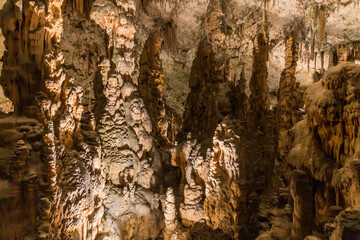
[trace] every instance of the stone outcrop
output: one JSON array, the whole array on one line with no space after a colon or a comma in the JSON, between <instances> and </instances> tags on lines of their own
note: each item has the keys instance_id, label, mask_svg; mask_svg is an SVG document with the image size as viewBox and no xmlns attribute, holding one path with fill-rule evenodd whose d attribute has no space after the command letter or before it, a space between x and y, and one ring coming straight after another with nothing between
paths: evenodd
<instances>
[{"instance_id":1,"label":"stone outcrop","mask_svg":"<svg viewBox=\"0 0 360 240\"><path fill-rule=\"evenodd\" d=\"M106 181L105 186L104 199L106 229L110 237L115 238L119 236L124 239L145 239L156 238L163 228L164 217L159 208L159 192L153 191L153 187L159 189L163 181L154 175L162 175L161 158L153 144L153 133L160 133L157 122L160 112L152 112L153 119L150 117L138 90L138 75L137 54L134 48L134 40L135 28L134 23L136 7L134 1L117 2L117 6L108 1L96 1L90 15L100 27L106 30L109 41L109 48L112 52L111 59L104 59L99 66L101 70L103 91L99 95L99 99L103 98L105 103L98 121L98 131L102 145L103 164L102 168L105 174ZM148 54L154 54L156 61L156 51L159 43L155 38L155 42L148 44ZM160 70L159 62L151 62L148 69L152 75L152 66L156 66L153 71ZM155 81L146 75L146 79L140 77L141 81ZM145 99L149 101L154 97L144 94Z\"/></svg>"},{"instance_id":2,"label":"stone outcrop","mask_svg":"<svg viewBox=\"0 0 360 240\"><path fill-rule=\"evenodd\" d=\"M359 225L360 215L358 211L354 210L347 210L340 212L340 213L335 219L335 228L331 235L330 240L336 239L355 239L359 237L360 237L360 230Z\"/></svg>"},{"instance_id":3,"label":"stone outcrop","mask_svg":"<svg viewBox=\"0 0 360 240\"><path fill-rule=\"evenodd\" d=\"M25 113L36 118L45 125L45 132L37 138L36 150L41 150L42 167L36 167L36 173L42 168L41 179L38 183L32 176L27 183L29 190L35 194L34 190L39 187L44 197L38 203L38 196L25 197L34 204L39 204L39 213L45 211L44 216L40 215L37 237L41 239L57 238L71 235L73 237L81 236L85 238L89 233L94 240L100 220L98 215L93 224L93 220L99 209L97 205L102 201L98 199L103 187L101 176L93 166L93 162L98 161L101 151L99 151L100 143L89 121L81 122L84 116L82 103L83 89L74 83L74 79L66 75L64 68L65 59L60 44L64 30L62 14L63 1L48 1L44 3L30 2L24 3L20 2L7 4L2 14L2 22L7 26L3 28L7 40L6 45L7 49L2 76L2 80L13 81L6 85L12 89L27 89L28 92L5 90L14 103L16 112ZM82 129L82 125L89 126L86 130ZM22 85L35 87L19 87ZM31 216L36 215L32 211Z\"/></svg>"},{"instance_id":4,"label":"stone outcrop","mask_svg":"<svg viewBox=\"0 0 360 240\"><path fill-rule=\"evenodd\" d=\"M358 196L357 192L359 188L359 184L356 177L357 171L357 136L352 133L356 128L356 124L348 119L356 115L356 111L354 107L357 103L355 81L356 83L359 69L355 64L343 63L326 71L322 79L308 87L305 93L305 99L307 119L297 122L291 132L293 138L291 149L287 158L287 162L292 168L305 170L312 183L313 194L301 197L303 203L309 203L309 199L313 199L314 203L314 218L305 220L304 223L308 223L311 221L325 232L327 237L336 236L335 238L341 238L341 230L337 230L337 233L332 234L338 222L337 218L342 216L338 215L342 209L348 208L352 211L358 209L359 205L357 200ZM298 234L306 232L309 234L312 227L307 225L308 230L297 230ZM310 212L303 215L309 216ZM331 223L335 218L335 224ZM295 225L300 228L301 224ZM304 237L304 234L298 238Z\"/></svg>"},{"instance_id":5,"label":"stone outcrop","mask_svg":"<svg viewBox=\"0 0 360 240\"><path fill-rule=\"evenodd\" d=\"M247 168L245 150L240 141L241 137L236 127L235 122L230 119L226 118L218 126L215 132L213 143L213 156L210 161L210 166L209 175L206 182L206 188L205 192L206 196L204 204L205 211L208 218L208 224L214 229L220 228L226 233L236 239L242 238L247 230L244 224L247 220L247 213L245 203L247 195L247 191L245 186L247 178Z\"/></svg>"},{"instance_id":6,"label":"stone outcrop","mask_svg":"<svg viewBox=\"0 0 360 240\"><path fill-rule=\"evenodd\" d=\"M357 103L356 94L356 84L358 77L357 73L360 69L356 64L344 63L328 70L324 75L323 80L315 84L306 92L305 103L308 107L307 112L310 120L321 140L324 150L335 159L340 160L342 154L349 155L356 155L357 151L357 137L356 133L357 125L353 120L357 113L356 107ZM323 107L323 112L316 110ZM317 91L316 95L313 91Z\"/></svg>"}]
</instances>

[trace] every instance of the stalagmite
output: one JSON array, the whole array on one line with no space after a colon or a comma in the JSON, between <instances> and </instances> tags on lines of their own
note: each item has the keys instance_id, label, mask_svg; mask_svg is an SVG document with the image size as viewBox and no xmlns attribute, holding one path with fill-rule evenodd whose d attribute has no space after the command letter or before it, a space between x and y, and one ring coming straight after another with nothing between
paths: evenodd
<instances>
[{"instance_id":1,"label":"stalagmite","mask_svg":"<svg viewBox=\"0 0 360 240\"><path fill-rule=\"evenodd\" d=\"M56 184L57 182L57 173L56 169L57 165L57 158L55 142L54 127L54 126L53 122L48 121L45 125L45 133L42 140L43 149L42 154L42 159L44 166L45 174L46 172L45 180L48 185L49 189L48 190L51 197L51 201L55 201L55 192L57 188Z\"/></svg>"},{"instance_id":2,"label":"stalagmite","mask_svg":"<svg viewBox=\"0 0 360 240\"><path fill-rule=\"evenodd\" d=\"M165 106L163 94L163 85L164 83L162 66L160 56L162 45L163 40L161 36L161 30L157 28L153 30L145 44L144 49L140 58L140 64L139 87L140 92L149 113L152 122L153 128L153 134L161 143L165 143L169 141L167 138L168 124L169 124L167 119L165 119Z\"/></svg>"},{"instance_id":3,"label":"stalagmite","mask_svg":"<svg viewBox=\"0 0 360 240\"><path fill-rule=\"evenodd\" d=\"M217 127L213 141L213 156L210 161L209 175L206 181L206 196L204 204L205 212L208 217L207 221L210 226L214 229L220 228L235 239L240 239L246 236L246 226L242 224L246 222L247 216L244 204L247 194L246 185L246 163L244 149L240 141L239 131L234 120L226 118Z\"/></svg>"},{"instance_id":4,"label":"stalagmite","mask_svg":"<svg viewBox=\"0 0 360 240\"><path fill-rule=\"evenodd\" d=\"M224 14L221 7L221 1L215 0L211 0L209 4L205 21L206 31L206 38L200 42L194 62L191 71L189 84L190 90L185 106L183 126L183 130L191 132L194 137L202 138L211 135L217 124L231 108L228 96L230 90L229 77L229 62L226 53L226 46L224 45L225 37L223 26L224 24Z\"/></svg>"},{"instance_id":5,"label":"stalagmite","mask_svg":"<svg viewBox=\"0 0 360 240\"><path fill-rule=\"evenodd\" d=\"M29 156L29 149L25 142L21 140L20 139L17 143L15 150L11 158L10 165L10 173L13 185L14 191L13 190L14 197L15 199L19 199L22 191L21 186L22 182L24 178L24 170L26 163L27 159Z\"/></svg>"},{"instance_id":6,"label":"stalagmite","mask_svg":"<svg viewBox=\"0 0 360 240\"><path fill-rule=\"evenodd\" d=\"M252 74L251 79L249 85L251 92L249 101L250 105L250 109L254 111L258 114L262 114L266 110L268 106L268 102L267 98L268 92L268 87L267 83L268 75L267 67L268 55L268 38L266 32L262 32L257 35L254 40L253 55L253 63Z\"/></svg>"},{"instance_id":7,"label":"stalagmite","mask_svg":"<svg viewBox=\"0 0 360 240\"><path fill-rule=\"evenodd\" d=\"M292 231L292 239L304 239L306 236L311 234L313 214L312 209L313 209L312 202L311 190L309 182L305 172L297 170L295 170L292 174L291 180L290 191L294 200L293 226Z\"/></svg>"},{"instance_id":8,"label":"stalagmite","mask_svg":"<svg viewBox=\"0 0 360 240\"><path fill-rule=\"evenodd\" d=\"M165 207L164 214L165 220L165 224L164 239L167 240L171 239L172 234L175 230L177 227L178 222L177 221L176 216L175 197L172 188L168 188L166 194Z\"/></svg>"},{"instance_id":9,"label":"stalagmite","mask_svg":"<svg viewBox=\"0 0 360 240\"><path fill-rule=\"evenodd\" d=\"M279 149L279 154L281 159L283 159L288 155L290 141L289 140L289 130L298 120L297 112L299 107L297 102L297 98L296 79L295 77L298 58L298 54L299 46L297 38L296 29L292 29L291 33L287 37L286 41L285 62L285 68L281 75L279 90L279 132L279 143L278 141Z\"/></svg>"}]
</instances>

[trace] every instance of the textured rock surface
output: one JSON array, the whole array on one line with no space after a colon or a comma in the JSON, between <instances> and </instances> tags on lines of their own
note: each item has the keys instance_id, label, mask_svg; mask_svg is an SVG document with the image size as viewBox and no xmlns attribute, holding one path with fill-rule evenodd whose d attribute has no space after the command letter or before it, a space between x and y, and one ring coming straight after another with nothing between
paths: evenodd
<instances>
[{"instance_id":1,"label":"textured rock surface","mask_svg":"<svg viewBox=\"0 0 360 240\"><path fill-rule=\"evenodd\" d=\"M183 131L190 131L193 136L201 138L211 136L217 124L231 109L230 102L228 96L230 90L229 77L229 61L226 51L224 27L224 15L221 1L215 0L210 0L205 19L206 33L206 38L201 41L192 67L189 83L190 91L185 106L185 110L183 118Z\"/></svg>"},{"instance_id":2,"label":"textured rock surface","mask_svg":"<svg viewBox=\"0 0 360 240\"><path fill-rule=\"evenodd\" d=\"M0 26L5 40L0 93L0 239L85 239L89 240L128 239L358 239L360 230L359 91L360 69L359 40L359 1L275 0L254 1L244 0L190 0L186 1L130 0L59 0L25 1L9 0L2 6Z\"/></svg>"},{"instance_id":3,"label":"textured rock surface","mask_svg":"<svg viewBox=\"0 0 360 240\"><path fill-rule=\"evenodd\" d=\"M285 158L289 151L289 138L288 134L289 130L297 121L297 112L299 108L297 101L296 80L295 76L298 57L299 46L297 36L296 29L292 29L290 34L287 37L286 41L285 64L285 68L282 73L280 81L279 92L279 110L280 114L279 119L279 152L280 158Z\"/></svg>"}]
</instances>

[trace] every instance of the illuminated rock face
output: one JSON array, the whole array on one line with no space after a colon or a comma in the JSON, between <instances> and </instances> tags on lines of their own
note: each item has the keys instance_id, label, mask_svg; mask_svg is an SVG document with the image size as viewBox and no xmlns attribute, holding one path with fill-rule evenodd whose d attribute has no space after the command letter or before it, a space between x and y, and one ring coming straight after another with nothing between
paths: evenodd
<instances>
[{"instance_id":1,"label":"illuminated rock face","mask_svg":"<svg viewBox=\"0 0 360 240\"><path fill-rule=\"evenodd\" d=\"M334 1L303 3L296 0L258 1L228 0L167 1L107 0L76 0L72 1L45 0L41 1L7 1L0 13L0 26L5 39L5 50L0 81L5 95L0 97L0 239L140 239L358 239L360 226L359 94L360 66L354 63L360 60L358 47L357 20L359 1L348 2ZM314 84L303 80L313 74ZM334 29L334 23L344 21Z\"/></svg>"},{"instance_id":2,"label":"illuminated rock face","mask_svg":"<svg viewBox=\"0 0 360 240\"><path fill-rule=\"evenodd\" d=\"M215 132L213 143L213 156L210 161L210 166L209 175L207 179L205 192L206 196L204 204L205 212L208 217L208 224L214 229L220 228L226 233L236 239L240 238L239 237L240 228L247 228L243 225L247 220L246 212L246 208L244 204L246 200L246 191L245 187L247 174L245 149L241 144L241 138L236 125L233 120L225 118L218 126Z\"/></svg>"}]
</instances>

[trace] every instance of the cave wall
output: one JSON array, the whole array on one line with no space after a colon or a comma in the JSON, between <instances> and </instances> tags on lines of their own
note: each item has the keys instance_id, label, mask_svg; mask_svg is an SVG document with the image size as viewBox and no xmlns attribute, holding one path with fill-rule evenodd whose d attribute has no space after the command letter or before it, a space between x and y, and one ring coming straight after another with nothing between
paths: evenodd
<instances>
[{"instance_id":1,"label":"cave wall","mask_svg":"<svg viewBox=\"0 0 360 240\"><path fill-rule=\"evenodd\" d=\"M355 239L360 236L358 96L359 92L358 40L351 22L360 23L355 18L360 2L276 0L262 1L204 0L198 1L72 0L15 1L7 0L0 14L5 48L0 80L8 105L0 107L0 239L199 239L327 239ZM335 27L340 20L343 24L341 30Z\"/></svg>"}]
</instances>

